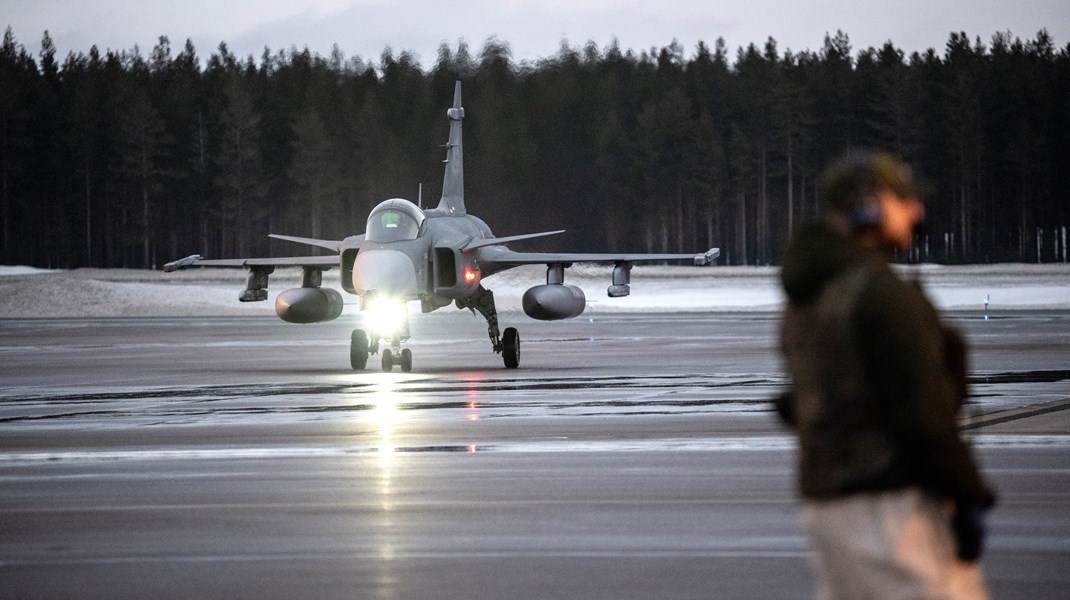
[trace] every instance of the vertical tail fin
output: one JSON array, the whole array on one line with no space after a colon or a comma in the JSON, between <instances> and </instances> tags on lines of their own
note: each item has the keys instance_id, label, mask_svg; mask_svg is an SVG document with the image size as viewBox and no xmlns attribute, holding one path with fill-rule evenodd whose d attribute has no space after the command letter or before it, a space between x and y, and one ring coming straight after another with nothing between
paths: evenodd
<instances>
[{"instance_id":1,"label":"vertical tail fin","mask_svg":"<svg viewBox=\"0 0 1070 600\"><path fill-rule=\"evenodd\" d=\"M454 96L452 108L448 109L447 114L450 124L449 140L446 146L447 152L446 156L442 195L437 209L451 215L462 215L466 214L464 199L462 136L462 123L464 116L464 110L461 105L461 81L456 81L455 86Z\"/></svg>"}]
</instances>

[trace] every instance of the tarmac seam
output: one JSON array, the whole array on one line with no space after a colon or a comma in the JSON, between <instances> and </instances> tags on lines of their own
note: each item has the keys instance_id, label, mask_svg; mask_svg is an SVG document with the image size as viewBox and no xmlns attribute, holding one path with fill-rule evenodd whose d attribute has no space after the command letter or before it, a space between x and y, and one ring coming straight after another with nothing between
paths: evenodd
<instances>
[{"instance_id":1,"label":"tarmac seam","mask_svg":"<svg viewBox=\"0 0 1070 600\"><path fill-rule=\"evenodd\" d=\"M965 418L960 421L960 428L964 430L978 429L984 427L1060 411L1070 409L1070 398L1065 398L1034 405Z\"/></svg>"}]
</instances>

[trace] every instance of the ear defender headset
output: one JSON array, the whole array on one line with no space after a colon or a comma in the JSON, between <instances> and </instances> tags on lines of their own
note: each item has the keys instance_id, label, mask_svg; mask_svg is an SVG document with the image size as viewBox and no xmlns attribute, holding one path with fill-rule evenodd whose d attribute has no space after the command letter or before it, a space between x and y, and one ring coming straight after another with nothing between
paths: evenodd
<instances>
[{"instance_id":1,"label":"ear defender headset","mask_svg":"<svg viewBox=\"0 0 1070 600\"><path fill-rule=\"evenodd\" d=\"M881 218L881 212L879 204L875 195L869 194L859 202L860 206L856 207L852 212L851 217L852 224L856 230L866 228L879 226Z\"/></svg>"}]
</instances>

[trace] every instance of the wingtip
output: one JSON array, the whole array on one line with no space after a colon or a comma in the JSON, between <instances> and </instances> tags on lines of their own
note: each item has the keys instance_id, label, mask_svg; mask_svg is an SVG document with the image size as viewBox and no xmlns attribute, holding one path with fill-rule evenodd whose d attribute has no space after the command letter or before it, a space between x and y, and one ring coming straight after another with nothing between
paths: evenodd
<instances>
[{"instance_id":1,"label":"wingtip","mask_svg":"<svg viewBox=\"0 0 1070 600\"><path fill-rule=\"evenodd\" d=\"M719 248L712 248L705 253L696 255L694 258L694 264L697 266L705 266L711 264L719 255Z\"/></svg>"},{"instance_id":2,"label":"wingtip","mask_svg":"<svg viewBox=\"0 0 1070 600\"><path fill-rule=\"evenodd\" d=\"M204 259L201 255L194 254L181 259L167 263L163 267L163 272L173 272L179 269L193 265L196 261Z\"/></svg>"}]
</instances>

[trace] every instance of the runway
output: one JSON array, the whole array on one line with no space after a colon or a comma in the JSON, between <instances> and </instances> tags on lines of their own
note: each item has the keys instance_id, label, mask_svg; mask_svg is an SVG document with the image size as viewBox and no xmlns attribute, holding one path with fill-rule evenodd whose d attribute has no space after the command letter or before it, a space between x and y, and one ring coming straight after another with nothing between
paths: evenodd
<instances>
[{"instance_id":1,"label":"runway","mask_svg":"<svg viewBox=\"0 0 1070 600\"><path fill-rule=\"evenodd\" d=\"M348 321L297 327L269 317L0 320L0 598L375 598L797 598L811 595L807 547L797 522L792 439L777 423L767 402L785 383L777 353L775 313L599 314L547 324L503 314L503 324L521 328L521 369L507 371L490 348L483 321L458 311L413 318L413 373L352 372L348 367ZM962 422L1000 496L984 565L994 596L1001 598L1060 598L1070 583L1070 433L1070 312L1027 311L994 315L949 314L971 343L972 399Z\"/></svg>"}]
</instances>

